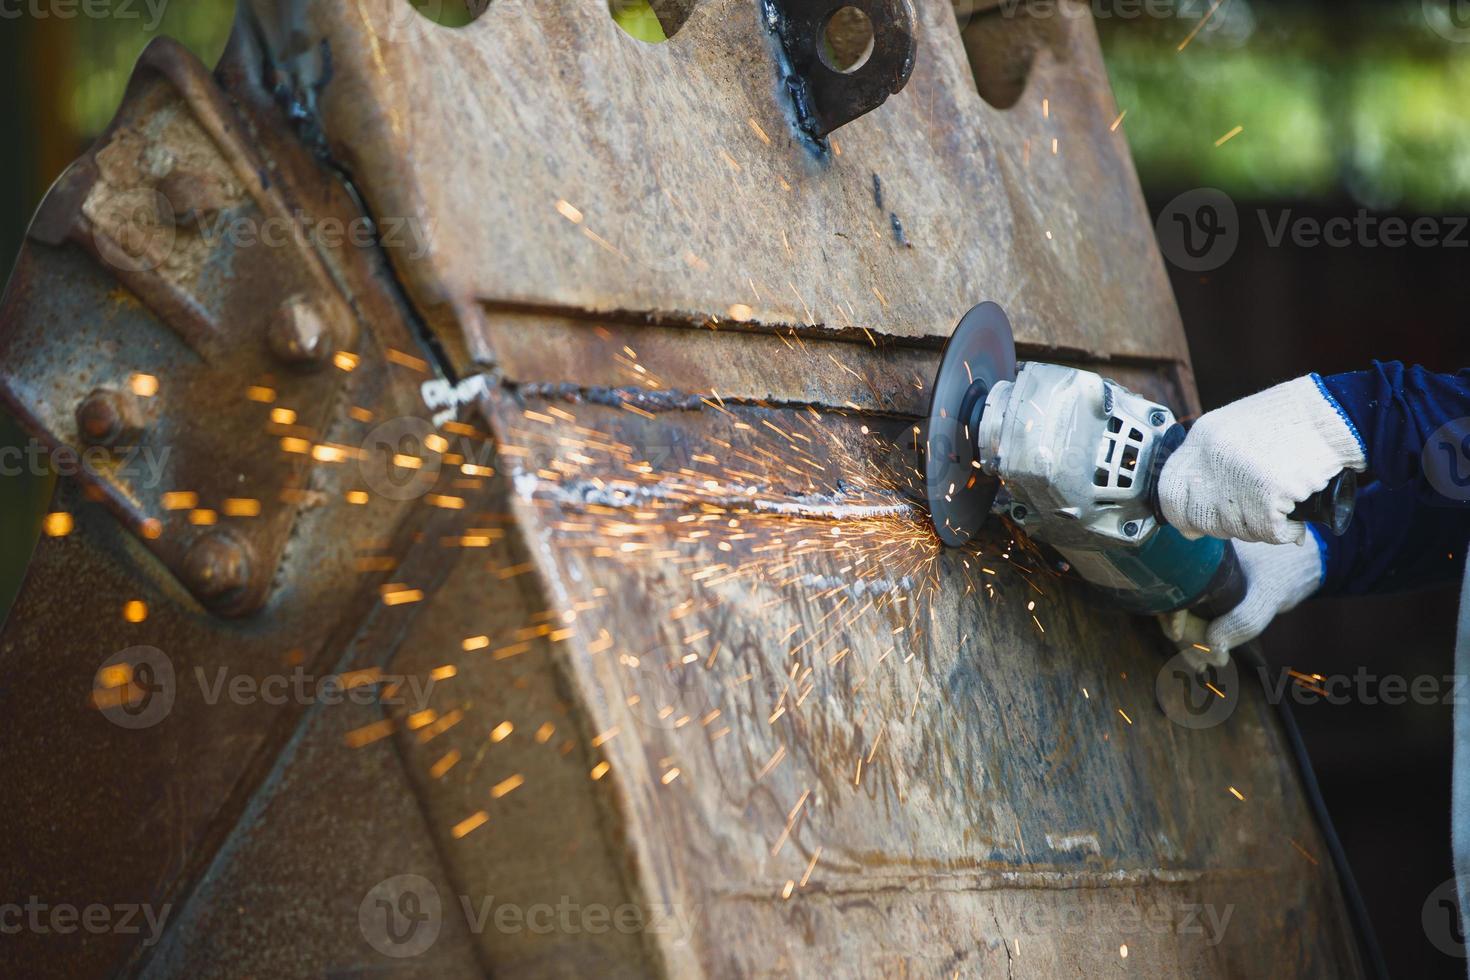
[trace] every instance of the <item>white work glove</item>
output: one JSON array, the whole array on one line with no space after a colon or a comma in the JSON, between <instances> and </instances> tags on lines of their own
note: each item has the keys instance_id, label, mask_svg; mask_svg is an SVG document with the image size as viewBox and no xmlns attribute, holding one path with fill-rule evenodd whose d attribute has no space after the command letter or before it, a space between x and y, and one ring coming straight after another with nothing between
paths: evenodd
<instances>
[{"instance_id":1,"label":"white work glove","mask_svg":"<svg viewBox=\"0 0 1470 980\"><path fill-rule=\"evenodd\" d=\"M1247 582L1246 596L1234 609L1212 621L1206 631L1206 645L1219 654L1227 652L1259 636L1276 616L1293 608L1316 592L1321 585L1323 569L1319 545L1314 535L1307 533L1299 543L1281 545L1265 543L1236 541L1234 546Z\"/></svg>"},{"instance_id":2,"label":"white work glove","mask_svg":"<svg viewBox=\"0 0 1470 980\"><path fill-rule=\"evenodd\" d=\"M1160 617L1161 626L1170 639L1177 643L1197 670L1208 664L1223 667L1230 651L1259 636L1279 613L1290 610L1317 591L1321 584L1322 562L1319 545L1314 534L1306 534L1299 543L1286 544L1234 541L1234 547L1246 580L1246 595L1234 609L1207 624L1186 610ZM1209 649L1201 652L1192 643L1201 643Z\"/></svg>"},{"instance_id":3,"label":"white work glove","mask_svg":"<svg viewBox=\"0 0 1470 980\"><path fill-rule=\"evenodd\" d=\"M1165 464L1159 478L1158 498L1165 520L1187 538L1206 536L1282 544L1302 541L1306 525L1286 517L1296 505L1323 488L1344 468L1362 471L1367 463L1359 437L1335 401L1330 399L1314 376L1306 376L1278 385L1204 414Z\"/></svg>"}]
</instances>

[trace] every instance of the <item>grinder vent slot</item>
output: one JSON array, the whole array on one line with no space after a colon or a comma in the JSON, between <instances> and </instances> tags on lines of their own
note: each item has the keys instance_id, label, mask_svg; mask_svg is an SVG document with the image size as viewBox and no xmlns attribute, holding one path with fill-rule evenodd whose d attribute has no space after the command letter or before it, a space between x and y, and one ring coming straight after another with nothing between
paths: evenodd
<instances>
[{"instance_id":1,"label":"grinder vent slot","mask_svg":"<svg viewBox=\"0 0 1470 980\"><path fill-rule=\"evenodd\" d=\"M1131 490L1134 484L1138 460L1144 443L1144 433L1117 414L1108 419L1092 481L1095 487L1106 489Z\"/></svg>"}]
</instances>

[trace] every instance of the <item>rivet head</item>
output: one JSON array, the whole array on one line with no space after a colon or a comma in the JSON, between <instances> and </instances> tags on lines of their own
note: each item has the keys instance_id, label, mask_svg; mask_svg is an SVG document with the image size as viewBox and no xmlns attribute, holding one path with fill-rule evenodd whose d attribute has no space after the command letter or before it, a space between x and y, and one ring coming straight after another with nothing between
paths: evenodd
<instances>
[{"instance_id":1,"label":"rivet head","mask_svg":"<svg viewBox=\"0 0 1470 980\"><path fill-rule=\"evenodd\" d=\"M191 546L184 559L183 576L186 585L196 597L211 607L226 607L241 597L250 582L251 566L249 546L228 529L217 529L203 535Z\"/></svg>"},{"instance_id":2,"label":"rivet head","mask_svg":"<svg viewBox=\"0 0 1470 980\"><path fill-rule=\"evenodd\" d=\"M143 427L142 413L134 397L117 389L99 388L87 396L76 409L76 421L80 439L90 445L109 447L135 444L141 435Z\"/></svg>"},{"instance_id":3,"label":"rivet head","mask_svg":"<svg viewBox=\"0 0 1470 980\"><path fill-rule=\"evenodd\" d=\"M317 307L307 299L297 297L287 301L273 314L267 329L268 342L272 353L281 361L300 368L316 368L326 363L335 352L331 329Z\"/></svg>"}]
</instances>

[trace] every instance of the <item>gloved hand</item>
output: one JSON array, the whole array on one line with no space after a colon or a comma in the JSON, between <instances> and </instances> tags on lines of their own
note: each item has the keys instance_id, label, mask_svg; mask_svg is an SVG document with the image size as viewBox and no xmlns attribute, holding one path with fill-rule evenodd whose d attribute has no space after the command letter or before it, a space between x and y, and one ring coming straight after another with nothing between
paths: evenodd
<instances>
[{"instance_id":1,"label":"gloved hand","mask_svg":"<svg viewBox=\"0 0 1470 980\"><path fill-rule=\"evenodd\" d=\"M1246 596L1233 610L1205 625L1202 637L1198 632L1201 621L1186 610L1160 618L1161 626L1170 639L1178 644L1198 670L1206 664L1223 666L1229 651L1259 636L1279 613L1290 610L1317 591L1321 584L1322 562L1319 545L1315 535L1308 533L1298 543L1282 544L1235 541L1234 546L1246 580ZM1189 645L1200 641L1210 649L1203 652Z\"/></svg>"},{"instance_id":2,"label":"gloved hand","mask_svg":"<svg viewBox=\"0 0 1470 980\"><path fill-rule=\"evenodd\" d=\"M1208 625L1206 645L1215 651L1228 651L1258 637L1277 615L1293 608L1316 592L1321 584L1323 569L1319 545L1314 535L1308 532L1299 543L1285 545L1236 541L1234 545L1247 581L1246 597L1232 610Z\"/></svg>"},{"instance_id":3,"label":"gloved hand","mask_svg":"<svg viewBox=\"0 0 1470 980\"><path fill-rule=\"evenodd\" d=\"M1302 541L1306 525L1286 517L1296 505L1321 489L1344 468L1362 471L1367 465L1361 440L1336 402L1329 397L1315 376L1302 376L1204 414L1165 464L1159 478L1158 498L1165 520L1188 538L1206 536L1282 544Z\"/></svg>"}]
</instances>

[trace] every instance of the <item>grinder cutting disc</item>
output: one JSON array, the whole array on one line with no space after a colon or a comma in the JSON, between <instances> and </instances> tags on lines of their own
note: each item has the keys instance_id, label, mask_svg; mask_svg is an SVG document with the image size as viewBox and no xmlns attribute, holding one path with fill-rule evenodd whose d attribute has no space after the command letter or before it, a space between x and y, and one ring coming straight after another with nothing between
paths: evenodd
<instances>
[{"instance_id":1,"label":"grinder cutting disc","mask_svg":"<svg viewBox=\"0 0 1470 980\"><path fill-rule=\"evenodd\" d=\"M986 397L996 381L1016 379L1016 359L1011 325L1004 311L996 303L984 302L973 308L963 317L944 348L941 364L932 387L924 454L926 494L933 526L944 544L954 547L964 545L978 532L988 516L998 489L998 482L976 467L976 436Z\"/></svg>"}]
</instances>

